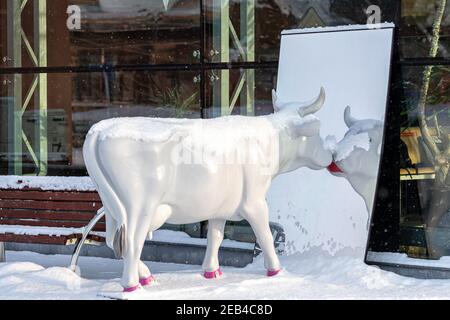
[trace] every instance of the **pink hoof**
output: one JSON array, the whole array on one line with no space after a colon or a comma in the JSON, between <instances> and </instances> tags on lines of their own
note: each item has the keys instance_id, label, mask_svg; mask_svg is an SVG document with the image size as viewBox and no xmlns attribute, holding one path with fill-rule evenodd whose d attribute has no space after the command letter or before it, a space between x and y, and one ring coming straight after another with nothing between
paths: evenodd
<instances>
[{"instance_id":1,"label":"pink hoof","mask_svg":"<svg viewBox=\"0 0 450 320\"><path fill-rule=\"evenodd\" d=\"M138 284L138 285L130 287L125 288L124 287L123 292L133 292L137 290L138 288L139 290L140 284Z\"/></svg>"},{"instance_id":2,"label":"pink hoof","mask_svg":"<svg viewBox=\"0 0 450 320\"><path fill-rule=\"evenodd\" d=\"M147 286L151 284L151 283L155 281L155 279L153 275L150 275L150 276L144 279L140 279L139 281L142 286Z\"/></svg>"},{"instance_id":3,"label":"pink hoof","mask_svg":"<svg viewBox=\"0 0 450 320\"><path fill-rule=\"evenodd\" d=\"M275 276L282 270L280 269L276 270L268 270L267 272L267 276L270 277Z\"/></svg>"},{"instance_id":4,"label":"pink hoof","mask_svg":"<svg viewBox=\"0 0 450 320\"><path fill-rule=\"evenodd\" d=\"M204 272L204 276L207 280L208 279L218 278L222 276L222 273L219 267L216 271L210 272L206 271Z\"/></svg>"}]
</instances>

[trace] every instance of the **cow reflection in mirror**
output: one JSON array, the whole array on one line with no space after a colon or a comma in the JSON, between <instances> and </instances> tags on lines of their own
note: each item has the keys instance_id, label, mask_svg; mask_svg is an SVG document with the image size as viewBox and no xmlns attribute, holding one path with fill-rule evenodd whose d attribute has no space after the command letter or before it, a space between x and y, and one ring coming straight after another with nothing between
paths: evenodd
<instances>
[{"instance_id":1,"label":"cow reflection in mirror","mask_svg":"<svg viewBox=\"0 0 450 320\"><path fill-rule=\"evenodd\" d=\"M355 191L364 199L368 215L367 224L367 228L369 227L370 219L375 195L379 164L382 145L383 131L383 121L371 119L357 120L351 114L351 109L349 106L345 109L344 116L344 120L348 130L342 140L336 144L333 137L327 137L328 142L333 152L333 163L327 168L334 176L343 177L347 179Z\"/></svg>"}]
</instances>

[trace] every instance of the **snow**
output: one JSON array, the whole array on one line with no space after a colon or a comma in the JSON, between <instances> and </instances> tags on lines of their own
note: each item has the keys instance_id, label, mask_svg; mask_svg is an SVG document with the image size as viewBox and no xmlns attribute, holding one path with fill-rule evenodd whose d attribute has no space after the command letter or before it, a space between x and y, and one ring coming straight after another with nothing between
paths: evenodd
<instances>
[{"instance_id":1,"label":"snow","mask_svg":"<svg viewBox=\"0 0 450 320\"><path fill-rule=\"evenodd\" d=\"M354 149L359 148L363 149L368 151L370 147L370 138L367 132L354 135L350 135L338 143L336 147L335 159L334 160L338 162L343 160L347 158L351 154Z\"/></svg>"},{"instance_id":2,"label":"snow","mask_svg":"<svg viewBox=\"0 0 450 320\"><path fill-rule=\"evenodd\" d=\"M377 29L394 28L396 24L392 23L386 22L385 23L360 25L354 24L342 26L322 27L315 27L309 28L295 29L283 30L281 34L283 35L296 34L314 33L321 32L321 33L328 32L349 31L364 30Z\"/></svg>"},{"instance_id":3,"label":"snow","mask_svg":"<svg viewBox=\"0 0 450 320\"><path fill-rule=\"evenodd\" d=\"M79 177L33 176L18 176L10 175L8 176L0 176L0 189L14 189L33 188L45 190L66 191L96 191L95 185L89 177Z\"/></svg>"},{"instance_id":4,"label":"snow","mask_svg":"<svg viewBox=\"0 0 450 320\"><path fill-rule=\"evenodd\" d=\"M404 277L365 264L351 252L342 252L334 256L328 254L320 250L311 250L306 253L280 257L284 268L280 275L270 278L266 277L262 259L258 257L252 264L244 268L223 267L224 277L214 280L207 280L202 277L200 266L147 262L157 280L157 284L152 286L139 294L130 294L122 298L129 299L172 299L181 300L204 299L349 299L450 299L450 283L445 280L424 280ZM28 252L7 252L8 263L0 264L0 299L106 299L100 294L113 293L119 297L121 288L119 284L122 265L121 260L89 257L80 257L81 276L66 268L71 257L62 255L44 255Z\"/></svg>"},{"instance_id":5,"label":"snow","mask_svg":"<svg viewBox=\"0 0 450 320\"><path fill-rule=\"evenodd\" d=\"M168 140L173 134L178 129L186 124L188 120L186 119L171 119L171 118L164 120L159 118L139 117L123 117L119 118L114 118L103 120L97 123L89 130L88 135L98 133L101 140L120 138L129 138L138 141L142 141L163 142Z\"/></svg>"},{"instance_id":6,"label":"snow","mask_svg":"<svg viewBox=\"0 0 450 320\"><path fill-rule=\"evenodd\" d=\"M128 117L114 118L103 120L96 124L89 130L88 135L98 133L100 140L126 138L138 141L157 142L162 142L166 141L176 134L184 135L193 134L201 134L202 141L209 137L210 133L214 137L210 139L212 143L218 136L233 136L242 135L243 132L251 132L263 129L269 123L262 117L225 116L225 117L206 119L184 119L164 118L142 117Z\"/></svg>"},{"instance_id":7,"label":"snow","mask_svg":"<svg viewBox=\"0 0 450 320\"><path fill-rule=\"evenodd\" d=\"M13 225L0 225L0 233L3 234L8 233L6 234L27 235L40 235L61 236L65 236L75 234L82 234L85 228L75 228L53 227L27 226Z\"/></svg>"},{"instance_id":8,"label":"snow","mask_svg":"<svg viewBox=\"0 0 450 320\"><path fill-rule=\"evenodd\" d=\"M351 154L354 149L359 148L363 149L367 151L370 149L370 137L367 131L377 128L383 128L383 122L378 120L368 119L357 121L350 127L344 138L337 144L334 136L328 136L325 141L328 148L334 153L336 163L345 159ZM379 156L381 153L381 144L380 144L377 151Z\"/></svg>"},{"instance_id":9,"label":"snow","mask_svg":"<svg viewBox=\"0 0 450 320\"><path fill-rule=\"evenodd\" d=\"M409 266L430 267L439 268L450 269L450 257L448 256L441 257L439 260L423 259L417 259L408 257L406 253L377 252L373 252L369 251L367 255L367 260L371 262L385 263L389 264Z\"/></svg>"}]
</instances>

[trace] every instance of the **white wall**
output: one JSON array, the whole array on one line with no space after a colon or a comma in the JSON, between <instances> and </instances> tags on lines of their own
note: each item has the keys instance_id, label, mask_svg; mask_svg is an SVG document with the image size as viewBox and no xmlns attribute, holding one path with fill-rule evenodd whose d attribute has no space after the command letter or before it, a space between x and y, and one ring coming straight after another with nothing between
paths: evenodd
<instances>
[{"instance_id":1,"label":"white wall","mask_svg":"<svg viewBox=\"0 0 450 320\"><path fill-rule=\"evenodd\" d=\"M347 130L343 120L343 113L346 106L350 104L354 116L360 119L367 118L384 120L389 76L393 27L385 25L380 29L371 29L344 31L332 28L319 28L320 32L295 34L294 30L282 35L277 90L280 101L305 101L316 97L322 85L325 89L327 97L325 105L317 115L321 120L322 125L321 134L324 139L328 135L335 135L339 142ZM342 178L333 177L327 170L315 171L302 168L294 172L277 177L274 181L268 195L268 200L271 213L271 220L281 223L287 232L287 253L306 251L308 248L318 246L332 253L344 248L360 249L365 247L367 236L366 225L367 213L363 199L356 194L348 182Z\"/></svg>"}]
</instances>

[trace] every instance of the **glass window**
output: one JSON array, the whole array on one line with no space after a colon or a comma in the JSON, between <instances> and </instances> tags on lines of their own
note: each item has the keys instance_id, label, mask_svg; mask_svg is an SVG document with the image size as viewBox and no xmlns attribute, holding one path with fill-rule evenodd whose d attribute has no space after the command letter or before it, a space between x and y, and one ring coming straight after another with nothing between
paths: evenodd
<instances>
[{"instance_id":1,"label":"glass window","mask_svg":"<svg viewBox=\"0 0 450 320\"><path fill-rule=\"evenodd\" d=\"M9 67L60 66L81 66L105 64L110 65L185 63L198 63L199 56L195 53L200 50L200 13L199 0L182 1L178 0L165 1L161 0L144 1L140 0L125 1L109 0L38 0L28 1L24 8L20 10L20 1L2 0L0 4L0 20L1 26L0 49L1 65ZM33 12L38 5L44 6L40 9L45 13L38 16ZM16 13L7 17L8 8ZM36 62L36 58L46 60ZM13 21L17 24L13 28Z\"/></svg>"},{"instance_id":2,"label":"glass window","mask_svg":"<svg viewBox=\"0 0 450 320\"><path fill-rule=\"evenodd\" d=\"M400 250L412 256L438 258L444 255L450 255L450 177L449 173L450 147L450 68L445 66L427 67L409 67L403 69L404 79L405 99L402 106L401 150L400 189Z\"/></svg>"},{"instance_id":3,"label":"glass window","mask_svg":"<svg viewBox=\"0 0 450 320\"><path fill-rule=\"evenodd\" d=\"M420 58L429 57L431 47L433 30L434 26L438 28L441 40L440 40L437 52L437 57L450 57L450 4L447 0L445 7L441 5L442 1L416 0L402 0L401 26L400 31L401 53L402 57L407 58ZM438 15L440 10L444 10L442 21L438 27L436 24L436 15Z\"/></svg>"},{"instance_id":4,"label":"glass window","mask_svg":"<svg viewBox=\"0 0 450 320\"><path fill-rule=\"evenodd\" d=\"M416 58L410 62L400 62L394 69L393 78L391 104L389 108L386 132L386 139L376 203L370 234L367 261L385 264L408 264L408 260L404 256L437 260L444 256L450 255L450 177L449 173L450 151L450 64L448 52L449 21L450 7L448 2L442 1L403 0L399 38L401 58ZM425 264L431 267L443 267L438 261L430 261ZM382 254L387 251L394 254Z\"/></svg>"},{"instance_id":5,"label":"glass window","mask_svg":"<svg viewBox=\"0 0 450 320\"><path fill-rule=\"evenodd\" d=\"M206 93L207 103L205 113L208 117L215 117L223 115L235 114L254 116L273 113L271 90L276 87L276 81L277 69L267 68L263 69L250 69L212 70L208 73Z\"/></svg>"},{"instance_id":6,"label":"glass window","mask_svg":"<svg viewBox=\"0 0 450 320\"><path fill-rule=\"evenodd\" d=\"M199 99L199 86L193 80L197 73L193 71L148 72L136 71L119 71L113 72L26 74L2 75L1 80L1 102L2 134L0 138L2 174L86 175L82 154L82 147L86 133L93 124L101 120L116 117L144 116L197 118L201 117ZM44 103L38 98L39 87L32 91L34 81L45 75L44 85L47 89L47 98ZM43 110L47 111L44 118L40 118ZM33 92L32 98L28 92ZM46 165L46 171L42 171Z\"/></svg>"},{"instance_id":7,"label":"glass window","mask_svg":"<svg viewBox=\"0 0 450 320\"><path fill-rule=\"evenodd\" d=\"M205 54L211 62L274 61L278 60L281 31L285 29L332 26L354 24L366 24L368 19L366 11L369 6L376 5L381 9L381 22L387 21L391 22L395 20L395 13L397 9L396 1L384 0L363 1L357 0L286 0L230 1L230 9L224 13L221 9L221 0L207 0L206 5L208 32L207 46ZM248 48L252 49L250 54L246 53Z\"/></svg>"}]
</instances>

